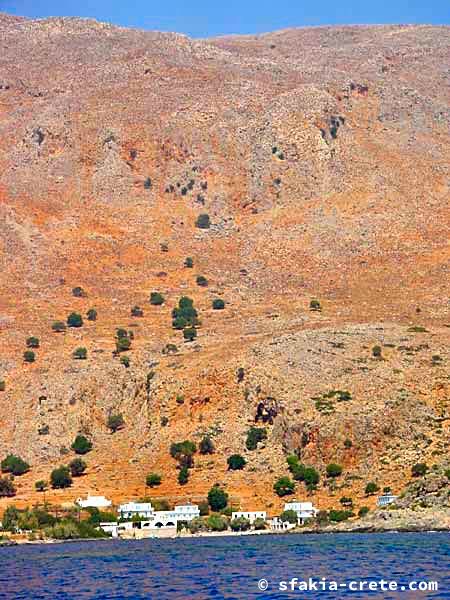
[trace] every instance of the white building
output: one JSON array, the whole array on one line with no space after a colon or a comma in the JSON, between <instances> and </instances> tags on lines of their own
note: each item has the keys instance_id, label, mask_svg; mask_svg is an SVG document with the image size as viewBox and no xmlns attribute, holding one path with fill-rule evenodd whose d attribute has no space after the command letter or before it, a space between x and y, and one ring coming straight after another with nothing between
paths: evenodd
<instances>
[{"instance_id":1,"label":"white building","mask_svg":"<svg viewBox=\"0 0 450 600\"><path fill-rule=\"evenodd\" d=\"M296 500L293 500L284 504L284 512L289 510L297 512L297 518L299 523L303 524L306 519L314 518L317 514L318 510L315 508L311 502L300 502Z\"/></svg>"},{"instance_id":2,"label":"white building","mask_svg":"<svg viewBox=\"0 0 450 600\"><path fill-rule=\"evenodd\" d=\"M153 518L155 513L151 503L138 503L132 501L124 504L121 504L118 508L118 512L123 519L132 519L135 515L143 518Z\"/></svg>"},{"instance_id":3,"label":"white building","mask_svg":"<svg viewBox=\"0 0 450 600\"><path fill-rule=\"evenodd\" d=\"M102 509L110 507L112 504L112 502L103 496L92 496L88 493L87 499L78 498L75 503L82 508L90 508L88 507Z\"/></svg>"},{"instance_id":4,"label":"white building","mask_svg":"<svg viewBox=\"0 0 450 600\"><path fill-rule=\"evenodd\" d=\"M378 507L382 507L390 504L396 501L398 497L398 496L388 493L390 494L382 494L384 495L378 497L377 501L377 505Z\"/></svg>"},{"instance_id":5,"label":"white building","mask_svg":"<svg viewBox=\"0 0 450 600\"><path fill-rule=\"evenodd\" d=\"M198 506L193 504L179 505L175 506L173 510L165 511L155 511L151 503L143 503L129 502L119 506L118 511L122 519L132 519L135 515L153 522L155 527L159 527L172 526L176 525L178 521L190 521L200 516L200 511Z\"/></svg>"},{"instance_id":6,"label":"white building","mask_svg":"<svg viewBox=\"0 0 450 600\"><path fill-rule=\"evenodd\" d=\"M268 522L270 529L274 531L286 531L295 528L296 525L288 522L289 521L283 521L278 517L274 517L270 519L269 518Z\"/></svg>"},{"instance_id":7,"label":"white building","mask_svg":"<svg viewBox=\"0 0 450 600\"><path fill-rule=\"evenodd\" d=\"M262 519L266 522L267 515L265 511L240 511L236 512L232 512L231 520L240 518L244 518L248 520L252 526L256 519Z\"/></svg>"}]
</instances>

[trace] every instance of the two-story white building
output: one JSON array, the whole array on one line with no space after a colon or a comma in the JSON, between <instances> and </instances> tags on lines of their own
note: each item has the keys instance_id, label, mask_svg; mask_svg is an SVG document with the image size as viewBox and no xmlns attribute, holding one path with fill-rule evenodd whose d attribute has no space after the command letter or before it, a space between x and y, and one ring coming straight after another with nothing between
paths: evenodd
<instances>
[{"instance_id":1,"label":"two-story white building","mask_svg":"<svg viewBox=\"0 0 450 600\"><path fill-rule=\"evenodd\" d=\"M380 507L386 506L390 504L395 502L397 500L398 496L390 493L386 493L378 497L377 502L377 506Z\"/></svg>"},{"instance_id":2,"label":"two-story white building","mask_svg":"<svg viewBox=\"0 0 450 600\"><path fill-rule=\"evenodd\" d=\"M303 524L306 519L314 518L317 514L318 510L315 508L311 502L300 502L296 500L293 500L284 504L284 511L294 511L297 513L297 517L299 524Z\"/></svg>"},{"instance_id":3,"label":"two-story white building","mask_svg":"<svg viewBox=\"0 0 450 600\"><path fill-rule=\"evenodd\" d=\"M154 517L155 512L153 508L151 503L141 503L132 501L124 504L121 504L118 508L118 513L122 519L131 519L136 516L149 519Z\"/></svg>"},{"instance_id":4,"label":"two-story white building","mask_svg":"<svg viewBox=\"0 0 450 600\"><path fill-rule=\"evenodd\" d=\"M102 509L109 508L112 504L112 502L103 496L91 496L88 492L88 495L86 499L81 498L81 497L76 500L76 504L82 508L95 508Z\"/></svg>"},{"instance_id":5,"label":"two-story white building","mask_svg":"<svg viewBox=\"0 0 450 600\"><path fill-rule=\"evenodd\" d=\"M232 512L231 520L240 518L244 518L248 520L252 526L257 518L266 521L267 515L265 511L238 511L236 512Z\"/></svg>"},{"instance_id":6,"label":"two-story white building","mask_svg":"<svg viewBox=\"0 0 450 600\"><path fill-rule=\"evenodd\" d=\"M159 527L176 525L178 521L190 521L200 516L200 511L198 506L193 504L176 505L173 510L163 511L155 511L151 503L128 502L119 506L118 513L122 519L131 519L137 516L148 520L154 523L155 527Z\"/></svg>"}]
</instances>

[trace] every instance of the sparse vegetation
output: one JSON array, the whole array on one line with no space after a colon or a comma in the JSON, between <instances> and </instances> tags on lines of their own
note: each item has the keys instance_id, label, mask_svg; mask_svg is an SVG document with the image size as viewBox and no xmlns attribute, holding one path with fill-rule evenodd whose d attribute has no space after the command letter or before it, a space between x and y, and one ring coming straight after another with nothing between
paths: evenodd
<instances>
[{"instance_id":1,"label":"sparse vegetation","mask_svg":"<svg viewBox=\"0 0 450 600\"><path fill-rule=\"evenodd\" d=\"M311 311L320 312L322 309L320 302L316 299L312 299L310 302L310 309Z\"/></svg>"},{"instance_id":2,"label":"sparse vegetation","mask_svg":"<svg viewBox=\"0 0 450 600\"><path fill-rule=\"evenodd\" d=\"M298 517L296 511L292 510L286 510L281 513L280 518L281 521L290 523L291 524L297 525L298 519Z\"/></svg>"},{"instance_id":3,"label":"sparse vegetation","mask_svg":"<svg viewBox=\"0 0 450 600\"><path fill-rule=\"evenodd\" d=\"M355 514L351 511L345 510L330 510L328 514L329 520L332 522L341 522L347 520Z\"/></svg>"},{"instance_id":4,"label":"sparse vegetation","mask_svg":"<svg viewBox=\"0 0 450 600\"><path fill-rule=\"evenodd\" d=\"M29 348L35 348L33 349L39 348L40 342L39 344L39 339L36 337L32 336L32 337L27 338L26 342L26 346Z\"/></svg>"},{"instance_id":5,"label":"sparse vegetation","mask_svg":"<svg viewBox=\"0 0 450 600\"><path fill-rule=\"evenodd\" d=\"M187 466L184 466L180 468L178 476L178 482L180 485L184 485L188 483L189 477L189 470Z\"/></svg>"},{"instance_id":6,"label":"sparse vegetation","mask_svg":"<svg viewBox=\"0 0 450 600\"><path fill-rule=\"evenodd\" d=\"M67 466L60 466L52 471L50 478L52 488L56 489L60 489L70 487L72 484L72 479L70 471Z\"/></svg>"},{"instance_id":7,"label":"sparse vegetation","mask_svg":"<svg viewBox=\"0 0 450 600\"><path fill-rule=\"evenodd\" d=\"M23 353L24 362L31 363L35 362L35 354L33 351L29 350L28 350Z\"/></svg>"},{"instance_id":8,"label":"sparse vegetation","mask_svg":"<svg viewBox=\"0 0 450 600\"><path fill-rule=\"evenodd\" d=\"M382 351L381 346L377 345L374 345L372 349L372 355L373 357L378 359L382 357Z\"/></svg>"},{"instance_id":9,"label":"sparse vegetation","mask_svg":"<svg viewBox=\"0 0 450 600\"><path fill-rule=\"evenodd\" d=\"M228 470L241 470L245 467L246 463L246 460L241 455L237 454L234 454L227 458Z\"/></svg>"},{"instance_id":10,"label":"sparse vegetation","mask_svg":"<svg viewBox=\"0 0 450 600\"><path fill-rule=\"evenodd\" d=\"M229 496L217 483L208 491L208 503L212 511L220 511L226 508L228 502Z\"/></svg>"},{"instance_id":11,"label":"sparse vegetation","mask_svg":"<svg viewBox=\"0 0 450 600\"><path fill-rule=\"evenodd\" d=\"M123 416L121 413L117 413L119 414L112 414L108 417L107 422L107 427L112 431L110 432L114 433L123 428L125 424Z\"/></svg>"},{"instance_id":12,"label":"sparse vegetation","mask_svg":"<svg viewBox=\"0 0 450 600\"><path fill-rule=\"evenodd\" d=\"M368 482L365 488L365 494L368 496L373 495L379 491L379 486L374 482Z\"/></svg>"},{"instance_id":13,"label":"sparse vegetation","mask_svg":"<svg viewBox=\"0 0 450 600\"><path fill-rule=\"evenodd\" d=\"M162 478L160 474L152 472L147 475L146 480L146 485L149 487L156 487L160 485L162 481Z\"/></svg>"},{"instance_id":14,"label":"sparse vegetation","mask_svg":"<svg viewBox=\"0 0 450 600\"><path fill-rule=\"evenodd\" d=\"M261 428L251 427L247 433L246 446L248 450L256 450L258 443L266 439L267 439L267 428Z\"/></svg>"},{"instance_id":15,"label":"sparse vegetation","mask_svg":"<svg viewBox=\"0 0 450 600\"><path fill-rule=\"evenodd\" d=\"M85 360L87 357L87 349L84 347L78 347L73 353L73 358L78 359Z\"/></svg>"},{"instance_id":16,"label":"sparse vegetation","mask_svg":"<svg viewBox=\"0 0 450 600\"><path fill-rule=\"evenodd\" d=\"M370 510L367 506L363 506L359 509L358 514L358 516L362 518L368 514Z\"/></svg>"},{"instance_id":17,"label":"sparse vegetation","mask_svg":"<svg viewBox=\"0 0 450 600\"><path fill-rule=\"evenodd\" d=\"M129 337L125 336L123 337L118 337L116 341L116 350L118 353L128 351L131 347L131 341Z\"/></svg>"},{"instance_id":18,"label":"sparse vegetation","mask_svg":"<svg viewBox=\"0 0 450 600\"><path fill-rule=\"evenodd\" d=\"M204 455L209 454L213 454L215 450L214 445L212 439L208 436L204 436L200 442L199 446L199 450L200 454Z\"/></svg>"},{"instance_id":19,"label":"sparse vegetation","mask_svg":"<svg viewBox=\"0 0 450 600\"><path fill-rule=\"evenodd\" d=\"M326 469L327 477L331 478L335 478L341 475L343 470L341 465L335 463L331 463L327 465Z\"/></svg>"},{"instance_id":20,"label":"sparse vegetation","mask_svg":"<svg viewBox=\"0 0 450 600\"><path fill-rule=\"evenodd\" d=\"M14 476L19 476L24 474L29 471L30 465L20 457L12 454L5 457L5 459L1 461L0 466L3 473L10 473Z\"/></svg>"},{"instance_id":21,"label":"sparse vegetation","mask_svg":"<svg viewBox=\"0 0 450 600\"><path fill-rule=\"evenodd\" d=\"M193 327L188 327L183 330L183 335L184 339L188 342L192 342L197 336L197 332L195 328Z\"/></svg>"},{"instance_id":22,"label":"sparse vegetation","mask_svg":"<svg viewBox=\"0 0 450 600\"><path fill-rule=\"evenodd\" d=\"M214 299L212 303L212 308L215 310L223 310L225 307L225 303L222 299L218 298L219 299Z\"/></svg>"},{"instance_id":23,"label":"sparse vegetation","mask_svg":"<svg viewBox=\"0 0 450 600\"><path fill-rule=\"evenodd\" d=\"M208 285L208 281L205 276L199 275L201 276L197 276L196 281L197 285L201 287L207 287Z\"/></svg>"},{"instance_id":24,"label":"sparse vegetation","mask_svg":"<svg viewBox=\"0 0 450 600\"><path fill-rule=\"evenodd\" d=\"M186 440L182 442L173 443L170 447L170 452L171 456L177 460L181 466L185 466L189 468L193 467L193 457L197 450L196 444L190 440Z\"/></svg>"},{"instance_id":25,"label":"sparse vegetation","mask_svg":"<svg viewBox=\"0 0 450 600\"><path fill-rule=\"evenodd\" d=\"M96 321L97 319L97 311L93 308L92 308L88 310L86 314L88 320L91 321Z\"/></svg>"},{"instance_id":26,"label":"sparse vegetation","mask_svg":"<svg viewBox=\"0 0 450 600\"><path fill-rule=\"evenodd\" d=\"M13 482L11 477L0 477L0 498L3 497L11 497L15 496L16 492L16 489ZM4 525L4 519L3 521L3 527Z\"/></svg>"},{"instance_id":27,"label":"sparse vegetation","mask_svg":"<svg viewBox=\"0 0 450 600\"><path fill-rule=\"evenodd\" d=\"M68 328L69 327L74 328L78 328L83 326L83 321L82 316L78 313L73 312L68 316L67 321Z\"/></svg>"},{"instance_id":28,"label":"sparse vegetation","mask_svg":"<svg viewBox=\"0 0 450 600\"><path fill-rule=\"evenodd\" d=\"M424 476L427 472L428 470L428 466L424 463L418 463L414 465L413 465L411 469L411 473L413 477L420 477Z\"/></svg>"},{"instance_id":29,"label":"sparse vegetation","mask_svg":"<svg viewBox=\"0 0 450 600\"><path fill-rule=\"evenodd\" d=\"M143 317L144 315L143 309L138 306L134 306L131 310L131 316L136 317Z\"/></svg>"},{"instance_id":30,"label":"sparse vegetation","mask_svg":"<svg viewBox=\"0 0 450 600\"><path fill-rule=\"evenodd\" d=\"M72 288L72 295L75 297L80 297L78 298L86 297L87 295L83 288L79 286Z\"/></svg>"},{"instance_id":31,"label":"sparse vegetation","mask_svg":"<svg viewBox=\"0 0 450 600\"><path fill-rule=\"evenodd\" d=\"M155 305L153 306L158 306L162 305L165 301L164 297L161 293L157 292L151 292L150 297L150 304Z\"/></svg>"},{"instance_id":32,"label":"sparse vegetation","mask_svg":"<svg viewBox=\"0 0 450 600\"><path fill-rule=\"evenodd\" d=\"M274 484L273 488L276 494L280 497L286 496L294 493L295 488L295 484L289 477L285 476L279 478Z\"/></svg>"},{"instance_id":33,"label":"sparse vegetation","mask_svg":"<svg viewBox=\"0 0 450 600\"><path fill-rule=\"evenodd\" d=\"M210 228L211 224L209 215L205 213L199 215L195 223L195 224L197 228L206 229Z\"/></svg>"},{"instance_id":34,"label":"sparse vegetation","mask_svg":"<svg viewBox=\"0 0 450 600\"><path fill-rule=\"evenodd\" d=\"M184 266L187 268L193 268L194 264L194 262L192 258L191 257L187 257L184 262Z\"/></svg>"},{"instance_id":35,"label":"sparse vegetation","mask_svg":"<svg viewBox=\"0 0 450 600\"><path fill-rule=\"evenodd\" d=\"M66 330L66 326L64 322L60 321L54 321L52 325L52 330L55 332L62 332Z\"/></svg>"},{"instance_id":36,"label":"sparse vegetation","mask_svg":"<svg viewBox=\"0 0 450 600\"><path fill-rule=\"evenodd\" d=\"M91 441L83 435L80 434L76 436L74 441L71 447L76 454L82 455L86 454L91 451L93 446Z\"/></svg>"},{"instance_id":37,"label":"sparse vegetation","mask_svg":"<svg viewBox=\"0 0 450 600\"><path fill-rule=\"evenodd\" d=\"M120 362L125 368L129 368L130 366L130 360L128 356L121 356L120 358Z\"/></svg>"},{"instance_id":38,"label":"sparse vegetation","mask_svg":"<svg viewBox=\"0 0 450 600\"><path fill-rule=\"evenodd\" d=\"M75 477L81 476L85 471L87 466L86 464L81 458L77 457L77 458L73 459L69 464L70 471L72 476Z\"/></svg>"},{"instance_id":39,"label":"sparse vegetation","mask_svg":"<svg viewBox=\"0 0 450 600\"><path fill-rule=\"evenodd\" d=\"M48 482L44 480L39 480L35 482L35 490L39 492L43 492L47 490L48 488Z\"/></svg>"}]
</instances>

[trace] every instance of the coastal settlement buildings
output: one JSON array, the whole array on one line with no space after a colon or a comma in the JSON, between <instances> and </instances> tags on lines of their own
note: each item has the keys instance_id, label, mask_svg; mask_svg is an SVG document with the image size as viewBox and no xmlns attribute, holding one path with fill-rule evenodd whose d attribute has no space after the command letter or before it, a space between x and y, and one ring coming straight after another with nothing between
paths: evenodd
<instances>
[{"instance_id":1,"label":"coastal settlement buildings","mask_svg":"<svg viewBox=\"0 0 450 600\"><path fill-rule=\"evenodd\" d=\"M302 524L307 520L315 517L318 511L311 502L300 502L296 500L293 500L284 504L284 511L292 511L296 512L299 525Z\"/></svg>"},{"instance_id":2,"label":"coastal settlement buildings","mask_svg":"<svg viewBox=\"0 0 450 600\"><path fill-rule=\"evenodd\" d=\"M103 509L111 507L112 502L103 496L91 496L89 492L86 499L82 499L81 497L76 500L77 505L82 508L92 508Z\"/></svg>"},{"instance_id":3,"label":"coastal settlement buildings","mask_svg":"<svg viewBox=\"0 0 450 600\"><path fill-rule=\"evenodd\" d=\"M390 493L386 493L378 497L377 502L377 506L380 507L386 506L394 502L399 497Z\"/></svg>"},{"instance_id":4,"label":"coastal settlement buildings","mask_svg":"<svg viewBox=\"0 0 450 600\"><path fill-rule=\"evenodd\" d=\"M248 520L252 526L256 519L261 519L265 521L267 520L267 515L265 511L239 511L237 512L232 512L231 518L232 520L240 518L244 518Z\"/></svg>"}]
</instances>

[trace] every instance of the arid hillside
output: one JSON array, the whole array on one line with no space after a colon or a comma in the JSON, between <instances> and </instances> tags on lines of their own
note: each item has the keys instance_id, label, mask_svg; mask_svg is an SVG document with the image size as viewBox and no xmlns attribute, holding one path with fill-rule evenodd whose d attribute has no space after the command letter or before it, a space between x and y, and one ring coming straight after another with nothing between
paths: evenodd
<instances>
[{"instance_id":1,"label":"arid hillside","mask_svg":"<svg viewBox=\"0 0 450 600\"><path fill-rule=\"evenodd\" d=\"M374 505L363 493L368 480L401 492L415 463L440 464L448 460L450 432L450 28L425 26L350 27L294 29L256 36L196 40L177 34L131 30L80 19L29 20L0 14L0 381L0 459L12 452L31 464L30 472L15 478L16 498L0 498L0 512L11 500L23 505L43 498L33 484L75 457L70 445L79 432L92 440L93 450L84 456L88 470L67 489L46 491L47 501L68 502L89 491L105 494L116 502L147 495L144 475L153 471L162 474L162 483L150 493L173 501L204 498L212 483L222 482L241 508L263 508L275 514L283 502L272 490L276 478L289 474L285 457L292 452L319 471L322 479L311 497L320 508L338 507L340 496L352 496L356 505ZM197 443L207 434L214 441L215 453L195 456L188 483L179 485L177 463L169 454L170 443L188 439ZM192 298L198 315L195 341L184 341L183 331L172 328L172 312L182 295ZM267 428L267 437L253 451L246 448L246 434L251 425ZM51 325L74 312L82 315L84 325L56 333ZM118 327L134 333L129 351L115 352ZM248 462L243 470L228 471L227 458L237 452ZM107 426L109 415L123 415L124 426L113 434ZM330 462L343 465L342 475L327 479L325 469ZM152 291L163 295L163 305L149 303ZM86 347L87 359L73 359L74 350ZM305 485L298 482L295 497L307 498ZM40 340L37 348L26 348L29 336ZM211 307L214 299L224 300L224 310ZM97 311L96 321L86 318L89 308ZM24 361L25 352L35 352L34 362ZM135 305L143 310L142 316L131 316ZM311 310L311 300L318 300L321 310Z\"/></svg>"}]
</instances>

